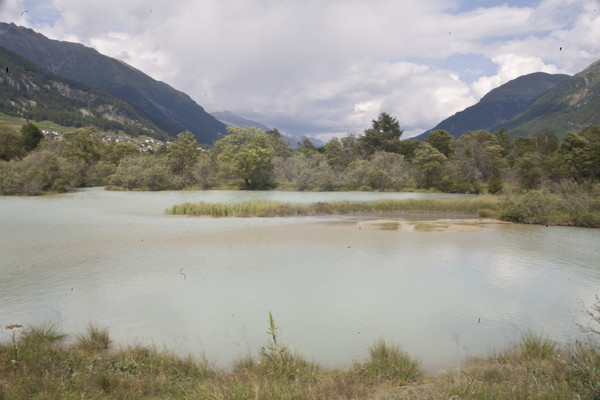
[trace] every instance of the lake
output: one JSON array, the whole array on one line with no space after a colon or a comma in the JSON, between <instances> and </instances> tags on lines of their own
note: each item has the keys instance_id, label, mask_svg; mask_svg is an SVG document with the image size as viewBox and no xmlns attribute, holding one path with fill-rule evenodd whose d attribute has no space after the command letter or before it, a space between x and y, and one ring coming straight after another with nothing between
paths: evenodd
<instances>
[{"instance_id":1,"label":"lake","mask_svg":"<svg viewBox=\"0 0 600 400\"><path fill-rule=\"evenodd\" d=\"M218 367L227 368L234 359L256 354L267 342L268 314L271 310L280 331L280 339L300 354L324 367L345 367L367 356L367 348L381 337L420 359L423 367L431 373L457 367L469 355L486 355L490 350L505 348L530 330L563 342L582 336L575 323L586 321L582 311L594 303L594 296L600 292L600 230L579 228L518 225L455 216L381 215L267 218L226 218L166 216L165 208L185 201L230 202L259 199L307 203L338 200L367 201L383 198L461 197L457 195L415 193L191 191L161 192L112 192L93 187L66 194L38 197L0 197L0 326L18 323L28 326L55 321L66 334L83 333L88 322L108 327L116 346L134 343L151 344L181 353L203 356ZM1 329L0 340L10 341L10 331Z\"/></svg>"}]
</instances>

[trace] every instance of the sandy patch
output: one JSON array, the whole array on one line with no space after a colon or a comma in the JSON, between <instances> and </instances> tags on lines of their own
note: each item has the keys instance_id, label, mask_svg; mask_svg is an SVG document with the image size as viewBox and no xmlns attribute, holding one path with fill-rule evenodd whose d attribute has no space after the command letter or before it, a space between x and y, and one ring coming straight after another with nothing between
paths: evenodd
<instances>
[{"instance_id":1,"label":"sandy patch","mask_svg":"<svg viewBox=\"0 0 600 400\"><path fill-rule=\"evenodd\" d=\"M363 221L357 223L360 229L371 230L396 231L442 232L451 232L474 231L490 229L489 224L505 224L506 222L490 219L444 219L436 220L406 221L378 219Z\"/></svg>"}]
</instances>

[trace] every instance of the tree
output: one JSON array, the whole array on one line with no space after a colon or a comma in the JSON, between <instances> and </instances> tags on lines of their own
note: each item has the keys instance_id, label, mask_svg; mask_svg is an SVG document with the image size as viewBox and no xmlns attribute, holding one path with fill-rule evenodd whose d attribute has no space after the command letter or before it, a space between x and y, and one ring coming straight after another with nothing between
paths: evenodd
<instances>
[{"instance_id":1,"label":"tree","mask_svg":"<svg viewBox=\"0 0 600 400\"><path fill-rule=\"evenodd\" d=\"M419 146L421 142L415 139L406 139L400 141L398 147L398 153L404 156L404 160L411 161L414 159L415 151Z\"/></svg>"},{"instance_id":2,"label":"tree","mask_svg":"<svg viewBox=\"0 0 600 400\"><path fill-rule=\"evenodd\" d=\"M516 164L518 178L519 180L519 185L522 189L529 190L538 188L541 182L542 172L540 165L540 154L533 152L532 153L528 153L519 158Z\"/></svg>"},{"instance_id":3,"label":"tree","mask_svg":"<svg viewBox=\"0 0 600 400\"><path fill-rule=\"evenodd\" d=\"M512 144L509 133L508 132L505 128L501 128L500 130L494 133L494 135L498 143L503 149L502 157L503 156L505 157L508 156L512 148Z\"/></svg>"},{"instance_id":4,"label":"tree","mask_svg":"<svg viewBox=\"0 0 600 400\"><path fill-rule=\"evenodd\" d=\"M566 136L560 144L558 150L560 168L560 174L566 177L573 178L578 181L588 176L587 172L589 161L589 154L587 150L589 146L589 142L583 137L573 132L567 132Z\"/></svg>"},{"instance_id":5,"label":"tree","mask_svg":"<svg viewBox=\"0 0 600 400\"><path fill-rule=\"evenodd\" d=\"M488 181L488 192L491 194L496 194L502 192L503 188L503 180L501 175L499 171L495 171L490 177Z\"/></svg>"},{"instance_id":6,"label":"tree","mask_svg":"<svg viewBox=\"0 0 600 400\"><path fill-rule=\"evenodd\" d=\"M81 128L74 131L64 133L63 136L64 148L63 153L64 157L72 161L77 160L83 161L88 165L95 161L99 160L104 151L102 141L95 127L90 126L90 127Z\"/></svg>"},{"instance_id":7,"label":"tree","mask_svg":"<svg viewBox=\"0 0 600 400\"><path fill-rule=\"evenodd\" d=\"M334 137L325 145L324 150L324 154L330 167L335 171L339 172L344 170L348 164L347 164L344 156L344 152L340 140L336 137Z\"/></svg>"},{"instance_id":8,"label":"tree","mask_svg":"<svg viewBox=\"0 0 600 400\"><path fill-rule=\"evenodd\" d=\"M118 165L121 159L127 156L139 154L138 146L133 143L125 142L119 142L109 146L106 156L109 162L113 164Z\"/></svg>"},{"instance_id":9,"label":"tree","mask_svg":"<svg viewBox=\"0 0 600 400\"><path fill-rule=\"evenodd\" d=\"M425 141L432 145L436 149L446 156L448 158L454 153L455 143L455 138L449 133L442 129L441 129L430 132L428 137Z\"/></svg>"},{"instance_id":10,"label":"tree","mask_svg":"<svg viewBox=\"0 0 600 400\"><path fill-rule=\"evenodd\" d=\"M14 159L19 159L25 156L25 150L20 136L18 132L10 127L4 126L0 126L0 160L4 160L8 161Z\"/></svg>"},{"instance_id":11,"label":"tree","mask_svg":"<svg viewBox=\"0 0 600 400\"><path fill-rule=\"evenodd\" d=\"M268 141L269 145L273 148L274 152L274 156L286 158L290 156L292 152L292 149L281 133L276 129L272 129L266 132L268 137Z\"/></svg>"},{"instance_id":12,"label":"tree","mask_svg":"<svg viewBox=\"0 0 600 400\"><path fill-rule=\"evenodd\" d=\"M299 142L297 144L297 152L302 153L308 156L314 155L314 154L318 153L318 149L317 149L309 138L305 136L303 136Z\"/></svg>"},{"instance_id":13,"label":"tree","mask_svg":"<svg viewBox=\"0 0 600 400\"><path fill-rule=\"evenodd\" d=\"M272 167L271 161L275 150L269 144L268 137L265 132L255 127L246 127L242 128L234 127L227 127L228 134L215 142L213 151L216 156L216 161L227 174L244 180L246 189L255 189L266 187L270 181L271 177Z\"/></svg>"},{"instance_id":14,"label":"tree","mask_svg":"<svg viewBox=\"0 0 600 400\"><path fill-rule=\"evenodd\" d=\"M580 136L585 139L588 143L584 152L586 160L587 175L593 179L600 178L600 125L593 125L585 128L580 132Z\"/></svg>"},{"instance_id":15,"label":"tree","mask_svg":"<svg viewBox=\"0 0 600 400\"><path fill-rule=\"evenodd\" d=\"M413 164L416 170L417 178L418 182L421 187L428 188L432 187L441 183L444 175L447 159L444 155L428 143L423 141L420 146L416 149Z\"/></svg>"},{"instance_id":16,"label":"tree","mask_svg":"<svg viewBox=\"0 0 600 400\"><path fill-rule=\"evenodd\" d=\"M169 145L167 153L167 165L171 171L181 179L184 186L192 183L193 179L193 167L197 162L199 155L198 144L194 136L191 132L187 131L179 134L178 133L177 140Z\"/></svg>"},{"instance_id":17,"label":"tree","mask_svg":"<svg viewBox=\"0 0 600 400\"><path fill-rule=\"evenodd\" d=\"M23 125L21 129L21 138L24 147L27 152L31 151L36 148L39 143L43 138L43 134L37 126L31 123L26 123L28 124Z\"/></svg>"},{"instance_id":18,"label":"tree","mask_svg":"<svg viewBox=\"0 0 600 400\"><path fill-rule=\"evenodd\" d=\"M547 129L542 132L537 132L534 137L536 149L537 152L544 156L548 155L555 152L558 149L559 143L557 136L553 132Z\"/></svg>"},{"instance_id":19,"label":"tree","mask_svg":"<svg viewBox=\"0 0 600 400\"><path fill-rule=\"evenodd\" d=\"M481 179L487 180L493 172L503 165L503 159L502 157L503 149L492 134L484 130L466 132L457 141L454 162L459 165L464 180L471 183Z\"/></svg>"},{"instance_id":20,"label":"tree","mask_svg":"<svg viewBox=\"0 0 600 400\"><path fill-rule=\"evenodd\" d=\"M399 123L396 118L384 112L379 114L377 119L372 121L372 128L365 130L363 135L359 137L359 142L362 150L365 157L370 155L380 150L391 152L397 152L399 148L400 138L403 132L400 128Z\"/></svg>"}]
</instances>

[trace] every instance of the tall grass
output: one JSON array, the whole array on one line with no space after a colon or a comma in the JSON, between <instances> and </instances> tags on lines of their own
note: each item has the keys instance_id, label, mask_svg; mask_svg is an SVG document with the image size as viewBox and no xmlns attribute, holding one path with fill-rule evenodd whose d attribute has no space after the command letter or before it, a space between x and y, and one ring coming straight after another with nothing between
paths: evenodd
<instances>
[{"instance_id":1,"label":"tall grass","mask_svg":"<svg viewBox=\"0 0 600 400\"><path fill-rule=\"evenodd\" d=\"M356 361L350 369L323 369L290 350L280 339L279 328L270 312L267 330L268 339L262 350L239 360L229 370L216 370L207 361L175 355L167 350L137 345L116 349L109 348L108 330L89 325L84 337L97 345L65 344L64 335L53 326L23 329L16 336L23 355L17 367L13 364L14 351L12 342L0 343L0 400L37 398L42 399L348 399L594 399L600 398L600 343L592 340L563 345L529 332L510 348L485 358L470 359L464 370L429 376L424 375L415 359L398 348L380 339L370 346L365 361Z\"/></svg>"},{"instance_id":2,"label":"tall grass","mask_svg":"<svg viewBox=\"0 0 600 400\"><path fill-rule=\"evenodd\" d=\"M99 351L108 350L112 341L110 338L109 331L107 327L99 327L91 323L86 326L86 334L78 334L78 343L81 348L90 351Z\"/></svg>"},{"instance_id":3,"label":"tall grass","mask_svg":"<svg viewBox=\"0 0 600 400\"><path fill-rule=\"evenodd\" d=\"M396 384L401 385L405 384L410 381L415 381L420 377L422 373L419 368L419 363L414 359L404 352L396 345L387 344L383 339L380 339L368 349L369 357L365 362L355 364L355 368L359 376L366 379L369 382L375 382L390 381Z\"/></svg>"},{"instance_id":4,"label":"tall grass","mask_svg":"<svg viewBox=\"0 0 600 400\"><path fill-rule=\"evenodd\" d=\"M327 202L319 202L306 205L302 204L271 201L250 201L230 204L220 203L185 203L172 206L165 211L169 214L176 215L226 217L266 217L327 215L344 214L399 213L437 213L462 214L477 215L480 210L498 210L501 202L494 196L482 196L477 198L465 199L409 199L401 200L387 199L368 202L349 202L345 201Z\"/></svg>"}]
</instances>

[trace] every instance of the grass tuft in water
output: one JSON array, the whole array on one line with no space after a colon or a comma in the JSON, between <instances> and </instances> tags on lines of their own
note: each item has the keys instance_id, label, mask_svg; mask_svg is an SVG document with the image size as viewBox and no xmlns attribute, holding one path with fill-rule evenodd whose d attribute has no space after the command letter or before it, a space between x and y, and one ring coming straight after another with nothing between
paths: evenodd
<instances>
[{"instance_id":1,"label":"grass tuft in water","mask_svg":"<svg viewBox=\"0 0 600 400\"><path fill-rule=\"evenodd\" d=\"M380 339L368 349L369 357L365 362L354 365L359 376L370 383L389 381L399 385L403 385L409 382L417 380L422 374L419 368L419 363L404 352L396 345L386 343L383 339Z\"/></svg>"},{"instance_id":2,"label":"grass tuft in water","mask_svg":"<svg viewBox=\"0 0 600 400\"><path fill-rule=\"evenodd\" d=\"M79 334L77 337L79 346L83 349L89 351L99 351L108 350L112 342L110 338L109 331L107 327L99 327L91 323L86 326L86 334Z\"/></svg>"}]
</instances>

